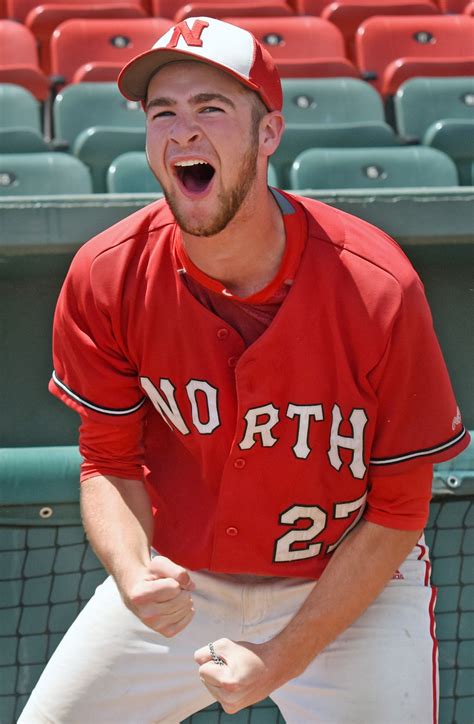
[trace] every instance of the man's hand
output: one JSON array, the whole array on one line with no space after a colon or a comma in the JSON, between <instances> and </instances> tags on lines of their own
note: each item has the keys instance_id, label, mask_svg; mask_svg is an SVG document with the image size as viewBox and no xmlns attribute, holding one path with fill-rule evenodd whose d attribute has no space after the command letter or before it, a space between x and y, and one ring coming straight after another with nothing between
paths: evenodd
<instances>
[{"instance_id":1,"label":"man's hand","mask_svg":"<svg viewBox=\"0 0 474 724\"><path fill-rule=\"evenodd\" d=\"M167 558L159 555L149 561L146 568L141 569L133 578L122 584L118 582L122 597L128 608L147 626L168 638L173 637L187 626L193 618L194 612L193 603L190 593L195 587L187 571Z\"/></svg>"},{"instance_id":2,"label":"man's hand","mask_svg":"<svg viewBox=\"0 0 474 724\"><path fill-rule=\"evenodd\" d=\"M246 642L235 642L224 638L213 642L215 652L217 656L223 659L224 664L220 665L214 662L208 645L197 650L194 655L195 660L199 665L199 675L202 681L210 692L221 704L226 713L233 714L267 697L276 689L292 677L289 671L283 671L282 661L283 657L276 655L271 642L263 644L254 644Z\"/></svg>"}]
</instances>

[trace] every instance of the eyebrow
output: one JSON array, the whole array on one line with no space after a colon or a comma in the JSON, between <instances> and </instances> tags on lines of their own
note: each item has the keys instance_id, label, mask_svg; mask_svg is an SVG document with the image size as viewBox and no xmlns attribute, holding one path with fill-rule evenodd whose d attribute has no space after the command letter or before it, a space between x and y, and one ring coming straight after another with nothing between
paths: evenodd
<instances>
[{"instance_id":1,"label":"eyebrow","mask_svg":"<svg viewBox=\"0 0 474 724\"><path fill-rule=\"evenodd\" d=\"M236 106L231 99L219 93L200 93L190 98L189 102L193 105L215 101L219 101L231 108L235 110ZM177 105L176 100L166 97L157 97L146 104L146 112L153 107L168 107Z\"/></svg>"}]
</instances>

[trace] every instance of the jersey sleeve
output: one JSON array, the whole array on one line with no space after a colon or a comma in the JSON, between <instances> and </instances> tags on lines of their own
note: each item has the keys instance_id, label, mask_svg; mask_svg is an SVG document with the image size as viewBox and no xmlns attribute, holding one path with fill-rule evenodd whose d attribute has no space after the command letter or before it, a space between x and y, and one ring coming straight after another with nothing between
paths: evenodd
<instances>
[{"instance_id":1,"label":"jersey sleeve","mask_svg":"<svg viewBox=\"0 0 474 724\"><path fill-rule=\"evenodd\" d=\"M81 415L103 423L126 424L135 418L141 418L147 411L146 401L138 382L137 371L120 342L120 313L117 290L107 290L110 301L110 310L97 302L98 279L92 280L92 265L85 253L81 250L74 259L60 294L55 312L53 330L53 356L54 370L49 385L49 391Z\"/></svg>"},{"instance_id":2,"label":"jersey sleeve","mask_svg":"<svg viewBox=\"0 0 474 724\"><path fill-rule=\"evenodd\" d=\"M378 410L375 434L370 457L370 476L393 474L412 468L423 461L434 463L450 459L460 453L469 443L469 435L462 424L460 412L455 399L448 373L433 326L431 314L421 282L414 272L404 287L400 304L392 326L389 340L381 360L372 373L372 381L378 400Z\"/></svg>"},{"instance_id":3,"label":"jersey sleeve","mask_svg":"<svg viewBox=\"0 0 474 724\"><path fill-rule=\"evenodd\" d=\"M99 475L108 475L129 480L143 480L144 474L143 418L134 417L127 425L107 424L93 420L89 416L84 416L79 431L79 451L83 458L80 477L81 483L90 478Z\"/></svg>"},{"instance_id":4,"label":"jersey sleeve","mask_svg":"<svg viewBox=\"0 0 474 724\"><path fill-rule=\"evenodd\" d=\"M387 527L402 530L419 530L425 528L429 515L429 506L432 494L433 465L424 462L411 469L391 475L376 475L369 480L369 490L364 518L369 521Z\"/></svg>"}]
</instances>

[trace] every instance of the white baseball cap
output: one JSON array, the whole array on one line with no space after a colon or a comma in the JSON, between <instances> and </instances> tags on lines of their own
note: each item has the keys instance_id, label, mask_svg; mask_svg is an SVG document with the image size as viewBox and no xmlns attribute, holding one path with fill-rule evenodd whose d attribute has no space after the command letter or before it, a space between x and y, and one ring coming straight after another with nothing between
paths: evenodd
<instances>
[{"instance_id":1,"label":"white baseball cap","mask_svg":"<svg viewBox=\"0 0 474 724\"><path fill-rule=\"evenodd\" d=\"M256 39L251 33L237 26L210 17L193 17L176 24L161 37L150 50L135 57L122 70L118 79L118 85L121 92L127 99L145 102L149 82L154 74L161 66L174 61L196 60L207 63L228 73L259 95L268 110L281 110L283 101L280 77L270 54Z\"/></svg>"}]
</instances>

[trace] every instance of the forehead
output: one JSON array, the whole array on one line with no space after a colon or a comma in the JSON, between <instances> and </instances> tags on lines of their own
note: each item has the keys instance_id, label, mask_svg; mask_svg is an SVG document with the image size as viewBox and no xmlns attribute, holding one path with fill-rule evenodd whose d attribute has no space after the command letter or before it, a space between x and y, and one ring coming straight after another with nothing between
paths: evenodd
<instances>
[{"instance_id":1,"label":"forehead","mask_svg":"<svg viewBox=\"0 0 474 724\"><path fill-rule=\"evenodd\" d=\"M171 98L176 98L187 95L191 96L201 92L219 92L225 95L232 96L238 95L241 97L245 95L251 95L251 91L247 89L236 79L229 74L208 64L197 61L189 61L176 61L166 64L155 73L149 83L147 101L162 95Z\"/></svg>"}]
</instances>

